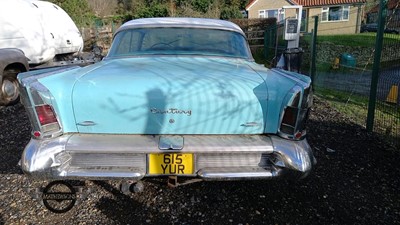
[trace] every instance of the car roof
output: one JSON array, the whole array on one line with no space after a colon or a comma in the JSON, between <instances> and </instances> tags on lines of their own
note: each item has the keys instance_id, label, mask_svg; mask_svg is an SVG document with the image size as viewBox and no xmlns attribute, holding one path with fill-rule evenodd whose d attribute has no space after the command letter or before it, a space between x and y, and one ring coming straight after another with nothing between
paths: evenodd
<instances>
[{"instance_id":1,"label":"car roof","mask_svg":"<svg viewBox=\"0 0 400 225\"><path fill-rule=\"evenodd\" d=\"M228 30L238 32L244 35L242 29L237 25L231 22L223 20L202 18L167 17L161 18L145 18L132 20L125 23L115 32L117 33L122 30L128 29L139 28L165 27L176 27L197 28L220 29L224 30Z\"/></svg>"}]
</instances>

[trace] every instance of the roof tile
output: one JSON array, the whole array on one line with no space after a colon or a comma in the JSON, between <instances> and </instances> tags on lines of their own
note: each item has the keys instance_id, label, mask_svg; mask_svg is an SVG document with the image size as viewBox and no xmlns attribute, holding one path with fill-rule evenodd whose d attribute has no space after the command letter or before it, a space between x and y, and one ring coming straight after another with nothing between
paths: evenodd
<instances>
[{"instance_id":1,"label":"roof tile","mask_svg":"<svg viewBox=\"0 0 400 225\"><path fill-rule=\"evenodd\" d=\"M366 0L290 0L287 2L292 3L293 3L297 5L301 5L304 7L322 6L329 5L351 4L364 3L366 3ZM248 5L247 3L246 9L247 9L258 0L251 0Z\"/></svg>"},{"instance_id":2,"label":"roof tile","mask_svg":"<svg viewBox=\"0 0 400 225\"><path fill-rule=\"evenodd\" d=\"M292 0L293 2L303 6L304 7L320 6L331 5L350 4L360 3L364 3L367 1L365 0Z\"/></svg>"},{"instance_id":3,"label":"roof tile","mask_svg":"<svg viewBox=\"0 0 400 225\"><path fill-rule=\"evenodd\" d=\"M389 9L393 9L397 7L398 7L399 10L400 8L400 2L397 0L389 0L387 4L387 8ZM379 4L375 5L369 12L370 13L374 12L378 12L379 10Z\"/></svg>"}]
</instances>

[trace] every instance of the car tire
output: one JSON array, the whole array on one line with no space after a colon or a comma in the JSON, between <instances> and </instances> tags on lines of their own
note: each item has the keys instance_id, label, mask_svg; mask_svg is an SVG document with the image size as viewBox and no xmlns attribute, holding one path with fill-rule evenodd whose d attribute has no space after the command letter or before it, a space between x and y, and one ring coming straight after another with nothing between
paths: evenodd
<instances>
[{"instance_id":1,"label":"car tire","mask_svg":"<svg viewBox=\"0 0 400 225\"><path fill-rule=\"evenodd\" d=\"M3 74L0 85L0 105L8 106L13 105L19 102L19 84L17 78L17 74L21 72L21 70L16 68L12 68L10 69L6 69Z\"/></svg>"}]
</instances>

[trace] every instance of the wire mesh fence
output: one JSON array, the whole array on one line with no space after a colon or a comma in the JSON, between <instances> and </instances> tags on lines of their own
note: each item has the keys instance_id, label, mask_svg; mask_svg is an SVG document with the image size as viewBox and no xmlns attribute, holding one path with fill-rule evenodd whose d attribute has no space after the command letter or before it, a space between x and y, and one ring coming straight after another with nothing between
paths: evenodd
<instances>
[{"instance_id":1,"label":"wire mesh fence","mask_svg":"<svg viewBox=\"0 0 400 225\"><path fill-rule=\"evenodd\" d=\"M91 51L95 48L100 48L102 51L102 55L106 55L111 44L113 35L120 24L116 23L111 20L104 19L102 20L99 19L94 21L90 26L79 28L82 35L84 42L85 51Z\"/></svg>"},{"instance_id":2,"label":"wire mesh fence","mask_svg":"<svg viewBox=\"0 0 400 225\"><path fill-rule=\"evenodd\" d=\"M317 62L317 72L314 80L314 84L316 88L316 93L329 100L336 108L345 113L357 123L365 127L368 114L368 107L374 63L375 51L381 51L381 57L379 61L379 68L376 99L370 99L376 101L375 116L373 130L387 138L395 144L400 146L400 101L398 95L398 88L400 84L400 36L398 33L399 26L392 26L396 24L391 21L391 27L386 27L383 39L383 45L382 49L377 49L376 43L376 30L365 30L368 24L361 24L358 30L362 32L349 35L318 35L316 62ZM387 24L389 24L389 19L392 14L387 14ZM396 9L391 12L396 13Z\"/></svg>"},{"instance_id":3,"label":"wire mesh fence","mask_svg":"<svg viewBox=\"0 0 400 225\"><path fill-rule=\"evenodd\" d=\"M382 46L382 57L380 63L380 68L381 68L377 85L377 92L375 116L375 122L374 131L383 134L388 138L396 143L396 145L400 147L400 101L399 97L400 75L400 34L399 36L400 28L400 1L388 1L386 11L386 17L384 21L384 36Z\"/></svg>"},{"instance_id":4,"label":"wire mesh fence","mask_svg":"<svg viewBox=\"0 0 400 225\"><path fill-rule=\"evenodd\" d=\"M316 48L316 55L312 54L311 50L313 42L312 33L302 33L299 46L304 50L301 69L302 74L310 75L310 63L314 56L316 64L316 71L313 82L316 95L320 96L328 101L340 111L362 126L366 127L370 97L374 63L375 51L381 51L381 57L378 63L379 68L376 98L371 100L376 102L374 125L374 132L382 135L400 147L400 99L399 95L400 79L400 12L399 7L400 1L389 1L386 16L382 50L376 47L378 25L369 14L366 22L361 16L358 24L343 23L344 25L333 32L328 23L321 22L322 15L319 15ZM271 67L276 67L281 56L287 45L283 38L283 23L267 27L265 34L265 57ZM350 12L349 18L357 18L359 11L355 10ZM376 13L373 9L366 13ZM340 30L346 31L341 34Z\"/></svg>"}]
</instances>

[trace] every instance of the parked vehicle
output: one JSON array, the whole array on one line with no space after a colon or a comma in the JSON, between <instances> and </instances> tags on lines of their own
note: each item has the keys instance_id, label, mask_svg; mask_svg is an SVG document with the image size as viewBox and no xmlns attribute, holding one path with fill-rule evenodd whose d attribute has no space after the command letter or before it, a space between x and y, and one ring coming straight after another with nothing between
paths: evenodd
<instances>
[{"instance_id":1,"label":"parked vehicle","mask_svg":"<svg viewBox=\"0 0 400 225\"><path fill-rule=\"evenodd\" d=\"M312 150L307 142L305 126L312 102L311 81L307 76L278 69L268 69L255 63L242 30L231 22L219 20L190 18L148 18L129 21L117 30L109 53L101 62L85 67L56 68L20 73L18 78L22 88L23 102L33 127L31 140L24 150L21 161L21 168L29 177L55 179L114 179L138 181L148 177L171 176L208 180L267 179L282 177L297 179L307 177L315 162Z\"/></svg>"},{"instance_id":2,"label":"parked vehicle","mask_svg":"<svg viewBox=\"0 0 400 225\"><path fill-rule=\"evenodd\" d=\"M24 54L21 50L13 48L7 48L3 49L0 49L0 106L16 104L19 100L19 84L17 80L17 74L21 72L25 72L29 70L28 61Z\"/></svg>"},{"instance_id":3,"label":"parked vehicle","mask_svg":"<svg viewBox=\"0 0 400 225\"><path fill-rule=\"evenodd\" d=\"M361 33L368 32L377 32L378 28L378 24L376 23L372 23L368 24L365 24L361 25L360 31ZM387 33L399 34L399 31L395 29L391 28L385 28L384 32Z\"/></svg>"},{"instance_id":4,"label":"parked vehicle","mask_svg":"<svg viewBox=\"0 0 400 225\"><path fill-rule=\"evenodd\" d=\"M83 47L83 40L80 32L73 21L63 9L52 3L44 1L10 0L0 1L0 28L0 48L17 48L23 51L29 61L29 64L40 64L52 60L56 55L74 53L82 51Z\"/></svg>"},{"instance_id":5,"label":"parked vehicle","mask_svg":"<svg viewBox=\"0 0 400 225\"><path fill-rule=\"evenodd\" d=\"M26 71L31 67L46 63L47 66L51 66L56 65L52 62L60 55L65 56L81 52L83 48L83 39L78 29L72 20L62 8L50 2L31 0L1 0L0 5L0 63L2 67L0 71L0 105L10 105L18 102L18 82L16 82L16 73ZM19 51L13 51L13 55L9 55L11 47ZM26 66L25 60L30 65Z\"/></svg>"}]
</instances>

